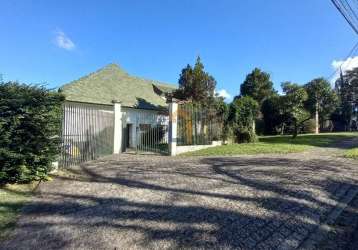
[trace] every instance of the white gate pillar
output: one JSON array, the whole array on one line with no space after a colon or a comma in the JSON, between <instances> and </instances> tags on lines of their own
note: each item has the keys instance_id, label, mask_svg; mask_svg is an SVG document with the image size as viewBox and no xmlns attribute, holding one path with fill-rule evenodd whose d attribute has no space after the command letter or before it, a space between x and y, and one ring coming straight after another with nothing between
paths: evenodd
<instances>
[{"instance_id":1,"label":"white gate pillar","mask_svg":"<svg viewBox=\"0 0 358 250\"><path fill-rule=\"evenodd\" d=\"M175 156L176 155L177 139L177 129L178 109L178 104L173 102L169 103L169 144L170 154L171 156Z\"/></svg>"},{"instance_id":2,"label":"white gate pillar","mask_svg":"<svg viewBox=\"0 0 358 250\"><path fill-rule=\"evenodd\" d=\"M121 103L118 101L113 100L114 108L114 136L113 141L114 139L113 148L113 154L117 154L121 153L122 141L122 120Z\"/></svg>"}]
</instances>

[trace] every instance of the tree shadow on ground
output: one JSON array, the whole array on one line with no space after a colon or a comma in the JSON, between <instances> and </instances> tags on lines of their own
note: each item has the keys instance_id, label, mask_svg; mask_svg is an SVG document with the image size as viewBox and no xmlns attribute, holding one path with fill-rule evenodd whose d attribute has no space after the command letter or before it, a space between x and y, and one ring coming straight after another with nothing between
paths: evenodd
<instances>
[{"instance_id":1,"label":"tree shadow on ground","mask_svg":"<svg viewBox=\"0 0 358 250\"><path fill-rule=\"evenodd\" d=\"M15 248L24 244L30 249L35 249L41 244L50 248L75 248L87 246L104 248L193 248L252 249L265 246L274 250L280 246L286 248L298 246L309 234L329 213L340 199L339 191L345 184L356 188L354 177L345 172L353 171L350 167L322 160L303 161L295 159L280 158L276 159L268 158L253 159L247 158L203 158L193 162L167 161L163 164L148 161L141 157L114 161L102 162L98 164L84 164L81 169L84 178L59 177L54 183L47 183L41 194L43 196L25 208L24 215L14 236L14 240L7 242L5 246ZM170 194L171 200L154 200L149 194L166 197ZM309 190L317 191L327 196L325 201ZM145 192L142 197L136 197L141 191ZM86 192L75 189L82 186ZM322 178L317 178L314 174L321 174ZM101 187L105 190L94 190Z\"/></svg>"}]
</instances>

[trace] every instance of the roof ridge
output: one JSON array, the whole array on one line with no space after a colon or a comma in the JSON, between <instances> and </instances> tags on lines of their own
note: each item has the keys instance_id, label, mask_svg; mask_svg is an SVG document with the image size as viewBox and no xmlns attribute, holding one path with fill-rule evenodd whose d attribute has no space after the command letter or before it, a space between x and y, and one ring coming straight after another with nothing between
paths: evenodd
<instances>
[{"instance_id":1,"label":"roof ridge","mask_svg":"<svg viewBox=\"0 0 358 250\"><path fill-rule=\"evenodd\" d=\"M130 76L126 71L121 68L118 64L114 63L110 63L94 71L89 73L86 75L82 76L77 79L71 81L61 86L60 89L64 87L65 86L73 84L77 82L79 82L85 79L87 79L106 70L111 69L116 69L121 73L124 75L129 76Z\"/></svg>"}]
</instances>

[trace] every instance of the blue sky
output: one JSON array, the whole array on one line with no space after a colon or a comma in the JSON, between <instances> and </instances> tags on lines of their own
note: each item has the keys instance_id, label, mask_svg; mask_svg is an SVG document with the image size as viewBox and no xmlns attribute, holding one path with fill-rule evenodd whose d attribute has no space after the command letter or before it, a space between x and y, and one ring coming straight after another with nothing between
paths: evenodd
<instances>
[{"instance_id":1,"label":"blue sky","mask_svg":"<svg viewBox=\"0 0 358 250\"><path fill-rule=\"evenodd\" d=\"M216 78L218 91L224 89L231 95L238 95L239 87L246 75L256 66L270 73L277 89L282 81L290 80L302 84L317 76L328 76L340 60L344 59L358 39L343 18L328 0L225 0L221 1L207 0L156 0L148 1L130 0L126 1L92 0L81 1L9 0L2 0L0 4L1 13L0 18L0 72L5 80L16 80L28 83L47 83L49 87L56 87L87 74L113 62L117 63L131 74L170 83L177 83L181 69L188 63L194 63L196 56L200 55L207 70ZM358 57L350 60L358 65Z\"/></svg>"}]
</instances>

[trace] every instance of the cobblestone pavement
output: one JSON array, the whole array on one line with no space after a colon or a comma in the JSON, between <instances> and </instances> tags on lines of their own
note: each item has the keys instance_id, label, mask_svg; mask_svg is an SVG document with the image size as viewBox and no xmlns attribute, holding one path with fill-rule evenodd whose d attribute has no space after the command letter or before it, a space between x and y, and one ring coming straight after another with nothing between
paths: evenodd
<instances>
[{"instance_id":1,"label":"cobblestone pavement","mask_svg":"<svg viewBox=\"0 0 358 250\"><path fill-rule=\"evenodd\" d=\"M332 250L354 250L358 249L358 194L349 204L346 208L340 215L332 226L332 230L329 231L326 238L321 242L319 244L317 248L319 249Z\"/></svg>"},{"instance_id":2,"label":"cobblestone pavement","mask_svg":"<svg viewBox=\"0 0 358 250\"><path fill-rule=\"evenodd\" d=\"M316 247L322 237L329 234L325 223L334 221L348 202L354 197L358 190L358 161L339 158L340 150L333 148L321 148L309 152L296 154L229 157L215 157L199 158L123 155L94 162L85 165L40 186L39 193L31 204L26 206L10 239L1 245L1 249L171 249L175 248L238 249L288 249Z\"/></svg>"}]
</instances>

